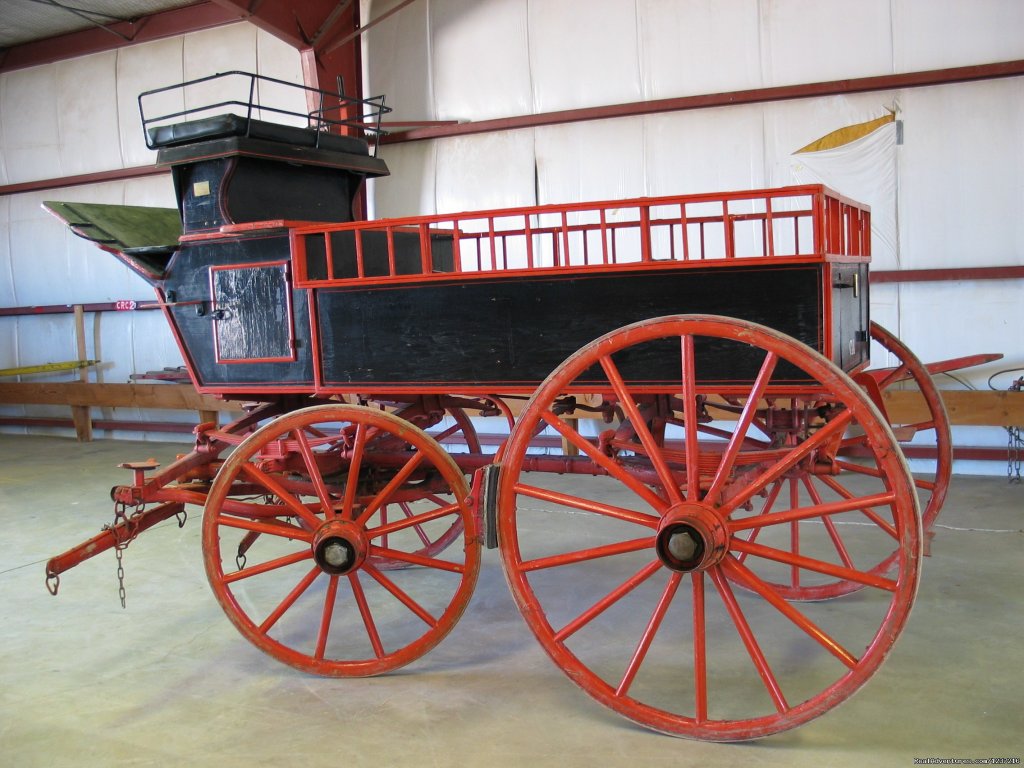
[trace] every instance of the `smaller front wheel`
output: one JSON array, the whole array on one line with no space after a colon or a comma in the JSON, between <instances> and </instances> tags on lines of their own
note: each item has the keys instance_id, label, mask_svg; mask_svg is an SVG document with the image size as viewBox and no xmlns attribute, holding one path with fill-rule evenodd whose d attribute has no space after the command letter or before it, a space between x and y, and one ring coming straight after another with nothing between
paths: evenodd
<instances>
[{"instance_id":1,"label":"smaller front wheel","mask_svg":"<svg viewBox=\"0 0 1024 768\"><path fill-rule=\"evenodd\" d=\"M328 676L367 676L399 668L431 650L454 626L469 603L480 568L480 546L476 520L467 504L469 493L463 474L442 447L424 432L394 415L369 407L341 404L302 409L278 418L249 436L223 464L210 490L204 511L203 547L206 570L213 591L232 623L258 648L285 663L305 671ZM424 547L423 539L434 541L452 529L458 530L463 546L450 546L442 553ZM387 518L380 513L389 506L403 509L403 515Z\"/></svg>"}]
</instances>

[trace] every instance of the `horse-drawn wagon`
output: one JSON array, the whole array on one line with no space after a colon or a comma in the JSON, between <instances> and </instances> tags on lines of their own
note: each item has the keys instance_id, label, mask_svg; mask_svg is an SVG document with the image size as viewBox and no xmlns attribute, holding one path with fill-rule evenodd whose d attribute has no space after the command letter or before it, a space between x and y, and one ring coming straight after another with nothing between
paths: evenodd
<instances>
[{"instance_id":1,"label":"horse-drawn wagon","mask_svg":"<svg viewBox=\"0 0 1024 768\"><path fill-rule=\"evenodd\" d=\"M924 536L940 509L951 467L948 423L927 368L895 337L869 321L870 212L822 186L566 204L364 221L353 220L352 206L363 179L388 173L365 139L336 131L380 118L383 102L340 100L349 118L310 113L311 128L258 119L251 96L241 114L142 116L148 140L172 171L180 207L171 213L60 203L46 204L77 231L113 253L153 285L197 390L252 403L236 422L198 425L194 450L166 467L133 463L134 482L114 487L115 523L46 565L52 592L66 569L196 505L203 507L202 551L210 585L228 617L248 640L281 662L321 675L360 676L392 671L424 655L450 632L471 599L484 548L497 548L517 606L552 661L592 697L634 721L663 732L715 740L754 738L801 724L845 700L875 672L905 624L917 588ZM889 423L883 393L908 380L919 390L931 416L915 424ZM934 474L916 478L909 473L900 444L923 431L933 435L938 457ZM489 416L508 437L495 444L477 431ZM870 367L872 340L886 355L885 366Z\"/></svg>"}]
</instances>

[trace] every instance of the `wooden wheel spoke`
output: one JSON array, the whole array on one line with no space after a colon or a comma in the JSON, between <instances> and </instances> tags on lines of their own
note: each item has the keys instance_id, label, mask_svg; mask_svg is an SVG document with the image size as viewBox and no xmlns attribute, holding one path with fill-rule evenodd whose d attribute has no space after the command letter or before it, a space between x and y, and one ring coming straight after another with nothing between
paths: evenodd
<instances>
[{"instance_id":1,"label":"wooden wheel spoke","mask_svg":"<svg viewBox=\"0 0 1024 768\"><path fill-rule=\"evenodd\" d=\"M309 475L321 504L325 517L329 519L335 517L333 502L328 491L311 445L303 429L295 429L292 433L298 445Z\"/></svg>"},{"instance_id":2,"label":"wooden wheel spoke","mask_svg":"<svg viewBox=\"0 0 1024 768\"><path fill-rule=\"evenodd\" d=\"M372 539L388 535L397 531L412 527L416 529L425 545L430 545L430 540L421 528L422 524L448 516L460 514L460 507L456 502L428 512L415 514L408 510L404 502L401 506L406 515L404 519L389 523L385 523L377 527L367 529L368 537Z\"/></svg>"},{"instance_id":3,"label":"wooden wheel spoke","mask_svg":"<svg viewBox=\"0 0 1024 768\"><path fill-rule=\"evenodd\" d=\"M673 572L649 621L643 633L624 674L615 692L616 696L626 696L629 689L646 656L677 590L682 578L682 573Z\"/></svg>"},{"instance_id":4,"label":"wooden wheel spoke","mask_svg":"<svg viewBox=\"0 0 1024 768\"><path fill-rule=\"evenodd\" d=\"M693 502L698 501L700 497L700 476L699 421L697 411L696 378L697 378L693 336L688 334L680 337L681 351L681 376L682 388L687 487L687 500Z\"/></svg>"},{"instance_id":5,"label":"wooden wheel spoke","mask_svg":"<svg viewBox=\"0 0 1024 768\"><path fill-rule=\"evenodd\" d=\"M763 516L768 515L779 495L782 488L782 480L776 480L772 487L758 516ZM751 529L751 533L747 541L754 542L764 527L755 527ZM742 561L746 557L745 553L741 553L738 560Z\"/></svg>"},{"instance_id":6,"label":"wooden wheel spoke","mask_svg":"<svg viewBox=\"0 0 1024 768\"><path fill-rule=\"evenodd\" d=\"M837 460L835 466L845 472L850 472L877 478L881 478L884 474L877 467L873 467L861 465L855 463Z\"/></svg>"},{"instance_id":7,"label":"wooden wheel spoke","mask_svg":"<svg viewBox=\"0 0 1024 768\"><path fill-rule=\"evenodd\" d=\"M912 374L908 373L908 365L904 362L897 367L889 370L878 382L878 386L880 390L884 390L893 384L905 379L911 378Z\"/></svg>"},{"instance_id":8,"label":"wooden wheel spoke","mask_svg":"<svg viewBox=\"0 0 1024 768\"><path fill-rule=\"evenodd\" d=\"M353 572L348 574L349 583L373 650L377 659L385 657L385 651L378 632L373 616L357 573Z\"/></svg>"},{"instance_id":9,"label":"wooden wheel spoke","mask_svg":"<svg viewBox=\"0 0 1024 768\"><path fill-rule=\"evenodd\" d=\"M573 551L523 562L520 567L525 572L574 564L586 561L623 554L653 547L654 543L654 536L637 539Z\"/></svg>"},{"instance_id":10,"label":"wooden wheel spoke","mask_svg":"<svg viewBox=\"0 0 1024 768\"><path fill-rule=\"evenodd\" d=\"M889 505L895 502L895 495L891 490L887 492L860 497L851 497L844 501L822 503L775 513L765 514L739 520L727 522L732 531L743 530L821 517L879 506Z\"/></svg>"},{"instance_id":11,"label":"wooden wheel spoke","mask_svg":"<svg viewBox=\"0 0 1024 768\"><path fill-rule=\"evenodd\" d=\"M442 443L449 437L462 430L462 426L457 423L439 433L435 433L431 435L436 442Z\"/></svg>"},{"instance_id":12,"label":"wooden wheel spoke","mask_svg":"<svg viewBox=\"0 0 1024 768\"><path fill-rule=\"evenodd\" d=\"M796 555L800 555L800 531L799 520L792 520L789 522L790 532L790 552ZM796 510L799 506L799 486L796 478L789 478L788 482L790 489L790 510ZM801 570L795 564L791 566L791 585L796 588L800 587Z\"/></svg>"},{"instance_id":13,"label":"wooden wheel spoke","mask_svg":"<svg viewBox=\"0 0 1024 768\"><path fill-rule=\"evenodd\" d=\"M716 503L733 469L739 451L746 439L746 434L757 412L758 404L774 372L779 357L770 351L762 364L753 386L724 452L704 501L709 504Z\"/></svg>"},{"instance_id":14,"label":"wooden wheel spoke","mask_svg":"<svg viewBox=\"0 0 1024 768\"><path fill-rule=\"evenodd\" d=\"M906 425L900 425L903 427L908 427L912 429L917 433L920 433L936 429L936 424L934 419L927 419L929 420Z\"/></svg>"},{"instance_id":15,"label":"wooden wheel spoke","mask_svg":"<svg viewBox=\"0 0 1024 768\"><path fill-rule=\"evenodd\" d=\"M856 567L843 540L839 533L836 525L829 517L823 518L823 520L826 530L835 548L837 553L845 566L852 569Z\"/></svg>"},{"instance_id":16,"label":"wooden wheel spoke","mask_svg":"<svg viewBox=\"0 0 1024 768\"><path fill-rule=\"evenodd\" d=\"M411 524L418 536L421 542L426 546L430 546L430 539L423 529L421 520L415 519ZM400 502L399 506L406 518L412 520L414 515L408 504L405 502Z\"/></svg>"},{"instance_id":17,"label":"wooden wheel spoke","mask_svg":"<svg viewBox=\"0 0 1024 768\"><path fill-rule=\"evenodd\" d=\"M305 530L285 522L272 520L261 521L230 517L222 514L217 516L217 523L224 526L256 532L289 539L295 539L308 542L312 541L312 534Z\"/></svg>"},{"instance_id":18,"label":"wooden wheel spoke","mask_svg":"<svg viewBox=\"0 0 1024 768\"><path fill-rule=\"evenodd\" d=\"M771 586L767 584L734 558L728 556L721 565L723 571L762 597L795 625L849 668L854 670L859 660L839 643L778 594Z\"/></svg>"},{"instance_id":19,"label":"wooden wheel spoke","mask_svg":"<svg viewBox=\"0 0 1024 768\"><path fill-rule=\"evenodd\" d=\"M866 446L867 444L867 434L859 434L845 437L840 441L840 452L847 451L851 448Z\"/></svg>"},{"instance_id":20,"label":"wooden wheel spoke","mask_svg":"<svg viewBox=\"0 0 1024 768\"><path fill-rule=\"evenodd\" d=\"M375 512L383 506L391 496L412 474L424 459L424 453L417 451L402 467L399 471L371 501L360 515L357 521L360 525L365 525Z\"/></svg>"},{"instance_id":21,"label":"wooden wheel spoke","mask_svg":"<svg viewBox=\"0 0 1024 768\"><path fill-rule=\"evenodd\" d=\"M387 525L389 520L388 513L388 508L386 504L380 507L380 526L382 527ZM388 547L388 536L386 532L381 536L381 546Z\"/></svg>"},{"instance_id":22,"label":"wooden wheel spoke","mask_svg":"<svg viewBox=\"0 0 1024 768\"><path fill-rule=\"evenodd\" d=\"M316 579L322 572L319 566L314 566L271 612L258 628L258 632L265 635Z\"/></svg>"},{"instance_id":23,"label":"wooden wheel spoke","mask_svg":"<svg viewBox=\"0 0 1024 768\"><path fill-rule=\"evenodd\" d=\"M223 582L232 583L297 563L312 558L312 552L307 548L297 552L286 555L231 573L223 575Z\"/></svg>"},{"instance_id":24,"label":"wooden wheel spoke","mask_svg":"<svg viewBox=\"0 0 1024 768\"><path fill-rule=\"evenodd\" d=\"M246 462L241 465L242 471L281 500L287 508L313 528L318 528L322 521L279 482L272 476L264 472L252 463Z\"/></svg>"},{"instance_id":25,"label":"wooden wheel spoke","mask_svg":"<svg viewBox=\"0 0 1024 768\"><path fill-rule=\"evenodd\" d=\"M349 465L343 504L343 513L346 518L353 519L353 507L359 480L360 469L366 443L366 427L365 423L358 423L356 427L352 450L352 454Z\"/></svg>"},{"instance_id":26,"label":"wooden wheel spoke","mask_svg":"<svg viewBox=\"0 0 1024 768\"><path fill-rule=\"evenodd\" d=\"M330 575L323 606L314 657L317 661L324 659L334 611L338 586L338 574Z\"/></svg>"},{"instance_id":27,"label":"wooden wheel spoke","mask_svg":"<svg viewBox=\"0 0 1024 768\"><path fill-rule=\"evenodd\" d=\"M889 523L871 509L866 507L855 507L859 511L895 540L899 540L899 534L894 525ZM825 475L819 479L844 498L851 499L855 498L853 494L834 478Z\"/></svg>"},{"instance_id":28,"label":"wooden wheel spoke","mask_svg":"<svg viewBox=\"0 0 1024 768\"><path fill-rule=\"evenodd\" d=\"M420 555L413 553L396 550L374 545L370 546L370 555L374 557L394 559L416 565L457 573L462 573L466 570L461 564Z\"/></svg>"},{"instance_id":29,"label":"wooden wheel spoke","mask_svg":"<svg viewBox=\"0 0 1024 768\"><path fill-rule=\"evenodd\" d=\"M899 584L895 581L855 569L837 565L820 560L765 546L733 537L731 547L735 551L747 553L752 556L786 564L837 578L856 582L890 592L894 592Z\"/></svg>"},{"instance_id":30,"label":"wooden wheel spoke","mask_svg":"<svg viewBox=\"0 0 1024 768\"><path fill-rule=\"evenodd\" d=\"M841 537L833 520L828 516L823 516L822 521L831 540L844 565L849 568L855 568L854 564L847 548ZM818 505L822 505L822 500L820 494L810 478L806 477L802 480L813 502Z\"/></svg>"},{"instance_id":31,"label":"wooden wheel spoke","mask_svg":"<svg viewBox=\"0 0 1024 768\"><path fill-rule=\"evenodd\" d=\"M656 510L665 509L666 501L653 492L645 485L612 459L604 454L591 442L570 427L549 409L540 414L542 419L583 452L611 476L618 480Z\"/></svg>"},{"instance_id":32,"label":"wooden wheel spoke","mask_svg":"<svg viewBox=\"0 0 1024 768\"><path fill-rule=\"evenodd\" d=\"M572 635L639 586L661 568L661 562L656 560L646 565L625 581L589 607L560 630L555 633L554 638L557 642L563 642Z\"/></svg>"},{"instance_id":33,"label":"wooden wheel spoke","mask_svg":"<svg viewBox=\"0 0 1024 768\"><path fill-rule=\"evenodd\" d=\"M617 367L609 355L601 358L600 363L619 400L619 404L623 409L653 466L670 503L680 503L682 499L678 485L666 461L661 449L647 425L646 421L640 413L632 394L628 390Z\"/></svg>"},{"instance_id":34,"label":"wooden wheel spoke","mask_svg":"<svg viewBox=\"0 0 1024 768\"><path fill-rule=\"evenodd\" d=\"M795 466L812 452L843 431L852 419L852 412L844 411L817 431L806 440L794 447L772 466L754 478L736 495L729 499L728 506L733 509L743 504L759 492L770 483L780 477Z\"/></svg>"},{"instance_id":35,"label":"wooden wheel spoke","mask_svg":"<svg viewBox=\"0 0 1024 768\"><path fill-rule=\"evenodd\" d=\"M412 612L431 627L437 626L438 620L429 613L410 596L371 564L367 563L363 567L366 572Z\"/></svg>"},{"instance_id":36,"label":"wooden wheel spoke","mask_svg":"<svg viewBox=\"0 0 1024 768\"><path fill-rule=\"evenodd\" d=\"M712 580L749 655L778 713L785 713L790 709L777 680L766 659L736 599L731 587L723 574L721 567L716 566L709 570Z\"/></svg>"},{"instance_id":37,"label":"wooden wheel spoke","mask_svg":"<svg viewBox=\"0 0 1024 768\"><path fill-rule=\"evenodd\" d=\"M658 525L659 518L655 516L622 508L596 501L520 483L515 486L516 492L525 496L589 512L627 522L654 528Z\"/></svg>"},{"instance_id":38,"label":"wooden wheel spoke","mask_svg":"<svg viewBox=\"0 0 1024 768\"><path fill-rule=\"evenodd\" d=\"M699 723L706 722L708 713L707 690L706 626L704 574L701 570L691 573L692 589L692 616L693 620L695 720Z\"/></svg>"},{"instance_id":39,"label":"wooden wheel spoke","mask_svg":"<svg viewBox=\"0 0 1024 768\"><path fill-rule=\"evenodd\" d=\"M914 477L913 481L916 488L927 491L934 491L938 485L935 481L931 481L924 478L918 478Z\"/></svg>"}]
</instances>

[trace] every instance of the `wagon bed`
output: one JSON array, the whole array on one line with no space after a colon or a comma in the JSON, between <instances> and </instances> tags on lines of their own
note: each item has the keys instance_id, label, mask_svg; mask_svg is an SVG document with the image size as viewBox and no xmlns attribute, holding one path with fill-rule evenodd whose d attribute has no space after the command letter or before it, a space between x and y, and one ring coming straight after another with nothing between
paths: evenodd
<instances>
[{"instance_id":1,"label":"wagon bed","mask_svg":"<svg viewBox=\"0 0 1024 768\"><path fill-rule=\"evenodd\" d=\"M867 362L867 276L870 212L820 186L750 192L543 206L448 216L419 217L328 225L277 221L231 225L182 238L182 248L170 265L166 288L174 294L172 317L202 391L215 394L254 392L254 386L317 394L424 392L531 392L563 358L600 334L633 321L686 311L737 316L777 328L817 349L849 372ZM718 381L744 377L743 370L728 365L713 374ZM213 321L196 317L189 302L208 302ZM246 254L243 261L220 255L228 249ZM197 279L212 267L210 279Z\"/></svg>"}]
</instances>

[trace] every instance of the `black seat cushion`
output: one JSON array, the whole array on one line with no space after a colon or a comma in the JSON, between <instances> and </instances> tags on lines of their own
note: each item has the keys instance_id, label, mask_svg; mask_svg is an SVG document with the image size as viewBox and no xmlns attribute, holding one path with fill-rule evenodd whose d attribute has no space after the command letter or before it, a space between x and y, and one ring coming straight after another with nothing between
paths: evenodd
<instances>
[{"instance_id":1,"label":"black seat cushion","mask_svg":"<svg viewBox=\"0 0 1024 768\"><path fill-rule=\"evenodd\" d=\"M368 155L368 143L363 139L318 131L312 129L248 119L241 115L226 114L208 118L148 128L148 134L151 147L169 147L226 137L241 136L284 143L297 146L324 149L352 154Z\"/></svg>"}]
</instances>

